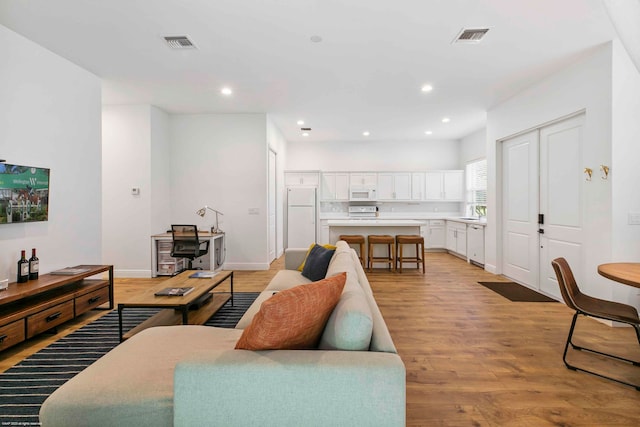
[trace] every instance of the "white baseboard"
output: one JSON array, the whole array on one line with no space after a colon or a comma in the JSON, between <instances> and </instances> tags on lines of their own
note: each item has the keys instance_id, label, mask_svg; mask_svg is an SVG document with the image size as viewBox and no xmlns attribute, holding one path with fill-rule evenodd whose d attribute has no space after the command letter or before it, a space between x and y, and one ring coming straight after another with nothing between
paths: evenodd
<instances>
[{"instance_id":1,"label":"white baseboard","mask_svg":"<svg viewBox=\"0 0 640 427\"><path fill-rule=\"evenodd\" d=\"M486 271L493 274L498 274L497 272L497 268L495 265L489 264L485 264L484 268L485 270Z\"/></svg>"},{"instance_id":2,"label":"white baseboard","mask_svg":"<svg viewBox=\"0 0 640 427\"><path fill-rule=\"evenodd\" d=\"M228 263L228 262L223 265L223 270L268 270L270 266L269 263Z\"/></svg>"},{"instance_id":3,"label":"white baseboard","mask_svg":"<svg viewBox=\"0 0 640 427\"><path fill-rule=\"evenodd\" d=\"M151 270L145 270L123 269L114 269L114 278L151 278Z\"/></svg>"}]
</instances>

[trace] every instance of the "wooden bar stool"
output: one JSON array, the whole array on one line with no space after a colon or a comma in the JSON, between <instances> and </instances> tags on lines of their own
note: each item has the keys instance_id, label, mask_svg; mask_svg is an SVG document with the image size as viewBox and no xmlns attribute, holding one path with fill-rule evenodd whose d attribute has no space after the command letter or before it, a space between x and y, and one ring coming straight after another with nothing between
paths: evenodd
<instances>
[{"instance_id":1,"label":"wooden bar stool","mask_svg":"<svg viewBox=\"0 0 640 427\"><path fill-rule=\"evenodd\" d=\"M348 244L352 244L359 245L359 258L362 266L365 267L365 237L362 235L340 235L338 240L343 240Z\"/></svg>"},{"instance_id":2,"label":"wooden bar stool","mask_svg":"<svg viewBox=\"0 0 640 427\"><path fill-rule=\"evenodd\" d=\"M422 273L425 274L424 249L424 238L419 235L396 235L396 261L399 268L399 272L402 273L402 262L415 262L418 269L422 263ZM415 244L416 249L416 253L415 257L407 257L403 256L403 244Z\"/></svg>"},{"instance_id":3,"label":"wooden bar stool","mask_svg":"<svg viewBox=\"0 0 640 427\"><path fill-rule=\"evenodd\" d=\"M371 273L374 263L388 263L391 270L395 272L395 240L393 236L387 235L368 235L368 269ZM381 244L387 245L387 257L374 257L374 245Z\"/></svg>"}]
</instances>

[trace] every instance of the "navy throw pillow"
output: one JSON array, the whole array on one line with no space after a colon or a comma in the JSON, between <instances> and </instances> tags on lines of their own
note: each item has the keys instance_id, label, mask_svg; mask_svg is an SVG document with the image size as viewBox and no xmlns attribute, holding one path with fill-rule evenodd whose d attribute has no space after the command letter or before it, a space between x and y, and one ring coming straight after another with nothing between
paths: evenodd
<instances>
[{"instance_id":1,"label":"navy throw pillow","mask_svg":"<svg viewBox=\"0 0 640 427\"><path fill-rule=\"evenodd\" d=\"M315 282L325 278L329 263L335 251L336 250L331 250L315 244L307 256L304 267L302 271L303 276Z\"/></svg>"}]
</instances>

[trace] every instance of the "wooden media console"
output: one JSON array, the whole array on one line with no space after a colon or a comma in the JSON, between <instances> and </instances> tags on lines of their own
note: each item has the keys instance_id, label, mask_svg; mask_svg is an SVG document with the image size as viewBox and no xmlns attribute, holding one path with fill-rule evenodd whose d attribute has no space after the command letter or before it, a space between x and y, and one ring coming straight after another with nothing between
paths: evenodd
<instances>
[{"instance_id":1,"label":"wooden media console","mask_svg":"<svg viewBox=\"0 0 640 427\"><path fill-rule=\"evenodd\" d=\"M80 265L72 268L78 273L61 275L51 273L42 275L36 280L31 280L25 283L10 283L7 290L0 291L0 351L47 331L92 309L107 304L109 309L114 309L113 288L113 265ZM102 279L88 278L107 271L109 279Z\"/></svg>"}]
</instances>

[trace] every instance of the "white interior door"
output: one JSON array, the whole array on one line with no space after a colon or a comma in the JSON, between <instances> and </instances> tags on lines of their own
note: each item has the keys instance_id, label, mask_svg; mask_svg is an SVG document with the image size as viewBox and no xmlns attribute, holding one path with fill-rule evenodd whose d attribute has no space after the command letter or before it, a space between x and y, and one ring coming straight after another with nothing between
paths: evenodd
<instances>
[{"instance_id":1,"label":"white interior door","mask_svg":"<svg viewBox=\"0 0 640 427\"><path fill-rule=\"evenodd\" d=\"M567 258L578 281L582 265L582 227L583 219L582 182L582 146L584 122L584 113L504 141L502 147L503 167L503 271L506 276L561 300L558 284L550 262L557 257ZM542 224L538 224L538 214L542 214Z\"/></svg>"},{"instance_id":2,"label":"white interior door","mask_svg":"<svg viewBox=\"0 0 640 427\"><path fill-rule=\"evenodd\" d=\"M277 230L276 226L277 222L276 208L277 204L276 199L277 195L276 184L276 178L277 174L276 167L276 153L270 150L269 149L268 178L268 211L269 233L268 237L269 243L269 263L276 259L277 255Z\"/></svg>"},{"instance_id":3,"label":"white interior door","mask_svg":"<svg viewBox=\"0 0 640 427\"><path fill-rule=\"evenodd\" d=\"M577 116L543 128L540 132L540 211L544 216L544 224L540 226L544 233L540 235L540 290L557 298L561 299L560 290L550 261L560 256L567 259L579 283L582 269L581 260L583 234L582 195L583 172L582 167L582 146L584 123L584 114Z\"/></svg>"},{"instance_id":4,"label":"white interior door","mask_svg":"<svg viewBox=\"0 0 640 427\"><path fill-rule=\"evenodd\" d=\"M502 143L503 176L503 274L529 286L537 288L538 278L539 251L537 222L538 216L538 131L536 130L507 140Z\"/></svg>"}]
</instances>

